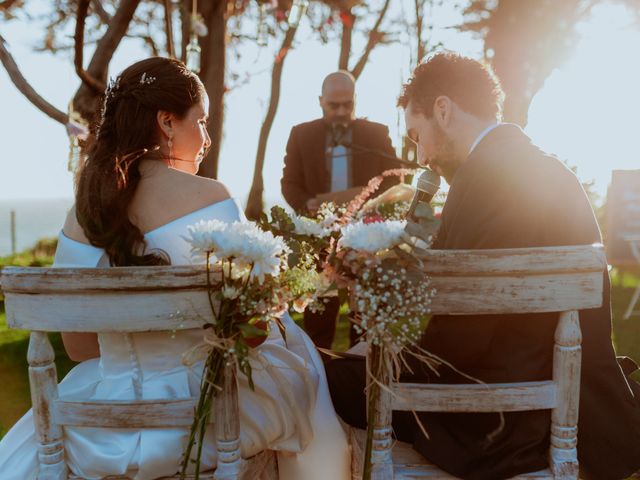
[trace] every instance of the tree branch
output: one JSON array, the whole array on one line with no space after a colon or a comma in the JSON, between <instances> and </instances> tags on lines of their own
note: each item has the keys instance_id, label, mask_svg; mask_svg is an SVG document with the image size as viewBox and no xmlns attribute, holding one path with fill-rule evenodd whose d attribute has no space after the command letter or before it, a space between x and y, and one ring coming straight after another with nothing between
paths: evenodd
<instances>
[{"instance_id":1,"label":"tree branch","mask_svg":"<svg viewBox=\"0 0 640 480\"><path fill-rule=\"evenodd\" d=\"M91 0L91 3L93 11L100 18L101 22L107 25L111 22L111 16L107 13L102 4L100 0Z\"/></svg>"},{"instance_id":2,"label":"tree branch","mask_svg":"<svg viewBox=\"0 0 640 480\"><path fill-rule=\"evenodd\" d=\"M263 194L264 190L263 175L263 171L268 140L277 110L280 98L282 73L283 73L284 61L291 48L298 27L289 27L286 33L281 46L274 61L271 80L271 91L268 109L260 131L252 184L249 194L246 209L246 214L249 219L256 220L259 218L263 210Z\"/></svg>"},{"instance_id":3,"label":"tree branch","mask_svg":"<svg viewBox=\"0 0 640 480\"><path fill-rule=\"evenodd\" d=\"M153 56L158 56L160 55L159 50L156 45L155 42L151 36L147 35L148 36L132 37L130 38L139 38L143 40L149 47Z\"/></svg>"},{"instance_id":4,"label":"tree branch","mask_svg":"<svg viewBox=\"0 0 640 480\"><path fill-rule=\"evenodd\" d=\"M339 64L338 66L339 70L349 70L349 60L351 52L352 41L353 25L355 21L355 17L351 11L352 10L345 10L340 13L340 17L342 24L341 47L340 51Z\"/></svg>"},{"instance_id":5,"label":"tree branch","mask_svg":"<svg viewBox=\"0 0 640 480\"><path fill-rule=\"evenodd\" d=\"M416 20L416 29L417 51L416 65L420 64L420 63L425 55L426 50L425 45L422 38L423 22L424 18L424 0L415 0L414 4L415 8Z\"/></svg>"},{"instance_id":6,"label":"tree branch","mask_svg":"<svg viewBox=\"0 0 640 480\"><path fill-rule=\"evenodd\" d=\"M371 53L384 36L379 30L390 4L390 0L385 0L385 3L372 30L370 31L367 45L361 57L351 72L354 77L358 79L365 67Z\"/></svg>"},{"instance_id":7,"label":"tree branch","mask_svg":"<svg viewBox=\"0 0 640 480\"><path fill-rule=\"evenodd\" d=\"M129 24L141 0L122 0L122 1L111 21L107 30L102 38L98 43L94 54L88 67L87 72L94 77L99 78L106 74L108 65L115 51L128 29Z\"/></svg>"},{"instance_id":8,"label":"tree branch","mask_svg":"<svg viewBox=\"0 0 640 480\"><path fill-rule=\"evenodd\" d=\"M77 17L74 38L75 49L74 62L76 72L84 84L88 85L91 88L97 93L101 93L105 90L106 86L105 84L97 80L86 72L83 68L84 31L85 27L85 23L88 11L90 0L79 0L78 5Z\"/></svg>"},{"instance_id":9,"label":"tree branch","mask_svg":"<svg viewBox=\"0 0 640 480\"><path fill-rule=\"evenodd\" d=\"M8 11L14 4L18 3L19 0L3 0L5 1L0 1L0 11Z\"/></svg>"},{"instance_id":10,"label":"tree branch","mask_svg":"<svg viewBox=\"0 0 640 480\"><path fill-rule=\"evenodd\" d=\"M109 64L114 53L123 38L126 34L130 23L141 0L122 0L112 18L104 35L97 43L94 53L86 71L91 77L105 83ZM83 82L73 98L73 107L90 125L94 122L99 111L101 95Z\"/></svg>"},{"instance_id":11,"label":"tree branch","mask_svg":"<svg viewBox=\"0 0 640 480\"><path fill-rule=\"evenodd\" d=\"M31 86L21 73L18 67L10 53L6 47L5 40L0 34L0 59L10 78L19 91L36 107L51 118L66 126L69 121L68 115L59 110L42 98Z\"/></svg>"}]
</instances>

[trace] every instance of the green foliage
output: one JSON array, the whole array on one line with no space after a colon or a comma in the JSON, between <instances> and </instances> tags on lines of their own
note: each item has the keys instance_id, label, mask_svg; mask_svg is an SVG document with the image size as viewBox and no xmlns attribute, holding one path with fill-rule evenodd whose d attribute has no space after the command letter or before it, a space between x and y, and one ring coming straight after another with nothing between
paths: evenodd
<instances>
[{"instance_id":1,"label":"green foliage","mask_svg":"<svg viewBox=\"0 0 640 480\"><path fill-rule=\"evenodd\" d=\"M53 259L57 245L57 238L46 238L38 241L35 246L17 254L8 256L0 257L0 268L7 266L19 266L23 267L32 266L49 266L53 263Z\"/></svg>"}]
</instances>

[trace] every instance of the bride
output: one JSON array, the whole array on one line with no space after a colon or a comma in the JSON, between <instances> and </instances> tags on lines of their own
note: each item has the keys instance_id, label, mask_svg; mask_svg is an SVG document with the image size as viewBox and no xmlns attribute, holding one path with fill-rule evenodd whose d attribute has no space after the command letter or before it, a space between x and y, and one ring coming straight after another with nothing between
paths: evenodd
<instances>
[{"instance_id":1,"label":"bride","mask_svg":"<svg viewBox=\"0 0 640 480\"><path fill-rule=\"evenodd\" d=\"M54 265L61 267L100 267L134 265L191 264L190 247L186 241L187 226L201 220L217 219L230 222L244 218L239 206L222 183L195 175L211 143L206 130L208 99L201 81L179 61L152 57L129 66L107 90L97 137L78 180L75 210L71 211L60 235ZM264 343L252 351L254 390L250 389L243 375L239 374L239 391L242 455L247 458L265 449L277 450L280 479L349 479L349 452L346 438L331 404L322 362L306 334L285 314L283 321L287 328L287 345L275 327ZM59 385L59 396L88 399L168 399L197 396L200 382L197 369L187 367L181 363L181 355L203 339L201 330L186 330L175 333L151 332L128 334L64 334L63 341L70 358L80 362ZM68 427L64 429L65 459L73 475L95 480L109 475L124 475L141 480L176 474L189 432L185 429L111 429ZM28 412L0 441L0 477L4 480L36 478L38 466L32 414ZM212 427L203 454L203 469L215 468L216 457Z\"/></svg>"}]
</instances>

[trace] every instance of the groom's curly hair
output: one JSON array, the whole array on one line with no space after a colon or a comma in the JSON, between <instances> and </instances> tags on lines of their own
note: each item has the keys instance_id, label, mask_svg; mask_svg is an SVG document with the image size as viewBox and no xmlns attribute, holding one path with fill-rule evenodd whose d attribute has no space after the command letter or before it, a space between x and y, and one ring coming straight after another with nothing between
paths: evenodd
<instances>
[{"instance_id":1,"label":"groom's curly hair","mask_svg":"<svg viewBox=\"0 0 640 480\"><path fill-rule=\"evenodd\" d=\"M464 111L484 120L501 120L504 95L500 83L490 66L468 57L451 52L441 52L430 57L416 68L408 82L403 86L403 90L398 100L398 106L406 109L410 102L413 109L429 118L433 117L433 106L436 98L443 95L448 97L452 100Z\"/></svg>"}]
</instances>

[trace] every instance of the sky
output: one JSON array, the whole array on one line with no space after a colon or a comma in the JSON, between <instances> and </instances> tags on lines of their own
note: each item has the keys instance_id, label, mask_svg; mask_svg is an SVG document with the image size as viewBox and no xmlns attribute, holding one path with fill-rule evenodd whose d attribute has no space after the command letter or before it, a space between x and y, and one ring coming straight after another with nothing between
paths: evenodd
<instances>
[{"instance_id":1,"label":"sky","mask_svg":"<svg viewBox=\"0 0 640 480\"><path fill-rule=\"evenodd\" d=\"M630 16L623 7L604 5L594 10L592 18L580 26L582 39L573 57L551 75L532 103L526 131L538 145L576 167L581 181L595 180L597 192L604 197L612 169L640 169L640 155L637 151L638 113L640 109L640 68L626 54L640 48L640 33L630 25ZM45 116L28 102L14 87L4 69L0 69L0 200L66 198L73 197L72 174L67 171L68 139L63 126ZM269 141L264 172L267 203L283 203L279 187L286 141L292 125L319 117L321 112L317 99L323 77L336 68L339 48L336 42L324 46L313 37L307 20L303 20L296 45L286 59L281 101ZM219 177L241 201L245 201L251 181L259 131L267 107L270 85L270 67L274 46L242 48L242 59L230 58L231 70L238 72L257 72L248 84L233 90L226 97L226 113ZM409 75L409 53L406 46L393 44L376 48L357 86L357 115L388 125L394 144L398 145L403 126L401 113L395 106L402 83ZM63 111L79 85L69 54L34 53L33 48L42 32L19 22L0 23L0 30L24 75L42 96ZM468 33L462 34L449 27L461 21L457 13L445 6L431 13L435 19L434 39L442 42L446 48L477 58L481 58L482 42ZM126 40L117 51L109 74L114 75L130 64L149 55L136 40ZM361 40L353 47L356 56L362 46ZM32 4L37 8L45 0L35 0ZM88 49L84 59L91 58Z\"/></svg>"}]
</instances>

